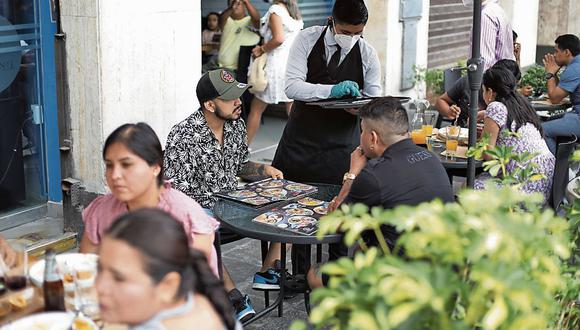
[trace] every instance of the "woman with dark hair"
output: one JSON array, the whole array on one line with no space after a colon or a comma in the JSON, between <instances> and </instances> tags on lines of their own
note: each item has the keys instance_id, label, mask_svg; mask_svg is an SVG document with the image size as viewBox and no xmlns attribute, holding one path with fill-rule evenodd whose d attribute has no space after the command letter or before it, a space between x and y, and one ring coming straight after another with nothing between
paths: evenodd
<instances>
[{"instance_id":1,"label":"woman with dark hair","mask_svg":"<svg viewBox=\"0 0 580 330\"><path fill-rule=\"evenodd\" d=\"M206 214L199 204L163 180L163 153L159 139L151 127L144 123L122 125L107 137L103 150L103 157L106 169L105 173L106 181L111 193L98 197L84 210L82 215L85 226L84 232L81 242L80 251L84 253L92 253L96 252L104 233L120 215L142 208L159 208L169 213L181 223L188 236L190 245L204 253L214 273L218 276L217 263L217 254L213 245L214 233L218 226L218 222Z\"/></svg>"},{"instance_id":2,"label":"woman with dark hair","mask_svg":"<svg viewBox=\"0 0 580 330\"><path fill-rule=\"evenodd\" d=\"M549 196L555 163L555 159L549 150L544 139L541 125L537 115L527 100L516 91L516 79L510 71L502 68L491 68L484 73L483 80L483 99L487 105L485 116L483 133L490 133L490 148L497 145L512 146L515 153L529 152L539 154L531 161L537 165L536 172L543 174L545 178L535 181L526 182L522 187L523 192L538 192L543 194L546 200ZM485 180L490 178L489 173L483 173L475 179L475 189L483 189ZM529 165L513 162L508 165L507 170L511 172L517 167L524 167ZM517 135L505 134L505 131L518 133Z\"/></svg>"},{"instance_id":3,"label":"woman with dark hair","mask_svg":"<svg viewBox=\"0 0 580 330\"><path fill-rule=\"evenodd\" d=\"M105 322L128 324L131 330L160 329L204 329L229 330L237 328L233 317L233 310L221 283L212 273L202 252L189 248L189 238L184 231L182 225L167 213L157 209L141 209L123 215L108 228L99 249L98 274L95 282L99 300L101 316Z\"/></svg>"}]
</instances>

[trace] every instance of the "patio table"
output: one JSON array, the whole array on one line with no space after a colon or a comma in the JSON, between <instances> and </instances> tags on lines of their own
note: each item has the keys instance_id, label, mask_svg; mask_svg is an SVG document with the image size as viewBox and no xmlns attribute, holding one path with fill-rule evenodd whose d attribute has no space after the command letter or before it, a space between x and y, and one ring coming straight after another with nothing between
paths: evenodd
<instances>
[{"instance_id":1,"label":"patio table","mask_svg":"<svg viewBox=\"0 0 580 330\"><path fill-rule=\"evenodd\" d=\"M286 244L312 245L336 243L342 239L342 235L338 234L325 235L321 240L318 240L315 234L311 235L303 235L284 230L276 227L254 222L251 220L255 217L275 207L293 202L289 201L282 204L278 204L268 207L257 209L249 207L239 203L223 199L218 199L213 210L216 217L221 223L225 227L233 231L242 236L263 241L276 242L281 243L281 283L279 293L275 302L270 306L266 301L266 307L249 320L243 323L246 325L251 323L266 315L278 306L278 316L283 316L283 310L284 285L286 282ZM340 192L340 186L327 184L307 183L317 187L318 191L310 197L325 201L329 201Z\"/></svg>"}]
</instances>

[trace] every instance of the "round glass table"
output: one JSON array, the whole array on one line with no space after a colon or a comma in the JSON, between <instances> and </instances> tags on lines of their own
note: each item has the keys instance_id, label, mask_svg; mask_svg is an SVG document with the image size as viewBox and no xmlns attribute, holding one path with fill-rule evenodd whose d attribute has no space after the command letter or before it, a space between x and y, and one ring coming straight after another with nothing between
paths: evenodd
<instances>
[{"instance_id":1,"label":"round glass table","mask_svg":"<svg viewBox=\"0 0 580 330\"><path fill-rule=\"evenodd\" d=\"M278 314L281 318L283 314L284 285L286 282L286 244L311 245L327 244L340 242L342 238L342 234L334 234L326 235L318 241L316 234L308 235L304 235L284 230L274 226L253 222L252 219L261 214L270 210L293 202L294 200L277 203L257 209L240 203L224 199L218 199L214 206L213 211L216 218L220 221L222 226L242 236L260 240L263 242L277 242L281 243L281 277L280 290L276 301L270 306L268 302L268 291L265 291L265 296L266 304L265 308L249 320L244 322L244 326L253 322L264 316L273 310L278 306ZM336 185L313 183L307 183L318 188L317 192L308 196L325 201L329 201L339 193L341 187ZM305 302L308 310L309 303L307 293L305 293Z\"/></svg>"}]
</instances>

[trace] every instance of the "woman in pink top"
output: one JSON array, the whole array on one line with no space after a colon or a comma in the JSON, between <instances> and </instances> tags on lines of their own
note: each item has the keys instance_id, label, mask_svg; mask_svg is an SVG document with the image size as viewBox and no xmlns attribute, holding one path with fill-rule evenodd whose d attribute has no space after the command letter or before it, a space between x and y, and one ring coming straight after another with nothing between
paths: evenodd
<instances>
[{"instance_id":1,"label":"woman in pink top","mask_svg":"<svg viewBox=\"0 0 580 330\"><path fill-rule=\"evenodd\" d=\"M159 139L151 127L144 123L122 125L110 134L105 143L103 150L103 157L106 167L106 180L111 193L97 198L83 211L83 220L85 224L85 228L80 247L81 253L92 253L96 252L105 232L118 217L128 212L143 208L159 208L169 213L181 223L188 236L190 245L204 253L213 272L218 276L217 255L213 245L214 233L218 226L218 222L206 214L198 203L181 192L172 188L170 184L163 181L163 153Z\"/></svg>"}]
</instances>

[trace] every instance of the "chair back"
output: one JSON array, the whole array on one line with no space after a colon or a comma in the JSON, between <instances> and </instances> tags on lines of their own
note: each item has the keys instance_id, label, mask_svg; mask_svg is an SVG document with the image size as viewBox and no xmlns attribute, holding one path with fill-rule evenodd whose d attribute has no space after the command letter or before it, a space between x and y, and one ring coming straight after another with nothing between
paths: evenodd
<instances>
[{"instance_id":1,"label":"chair back","mask_svg":"<svg viewBox=\"0 0 580 330\"><path fill-rule=\"evenodd\" d=\"M549 201L549 205L556 211L557 211L564 198L567 184L569 180L569 159L576 146L577 138L574 134L571 136L561 136L557 138L556 158L551 191L551 195Z\"/></svg>"},{"instance_id":2,"label":"chair back","mask_svg":"<svg viewBox=\"0 0 580 330\"><path fill-rule=\"evenodd\" d=\"M444 88L445 92L446 92L452 88L456 81L460 79L461 77L461 73L462 71L457 67L453 67L455 68L449 68L444 70L444 79L443 77Z\"/></svg>"}]
</instances>

